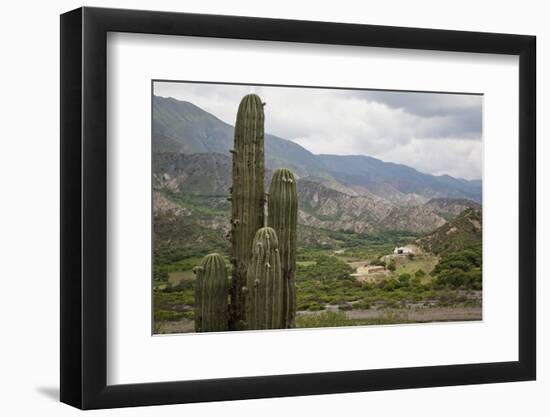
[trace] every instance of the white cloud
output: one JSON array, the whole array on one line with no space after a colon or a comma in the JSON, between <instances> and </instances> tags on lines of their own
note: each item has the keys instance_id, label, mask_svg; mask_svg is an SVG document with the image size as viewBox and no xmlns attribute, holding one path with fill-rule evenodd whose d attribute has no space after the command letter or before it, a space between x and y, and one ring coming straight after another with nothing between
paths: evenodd
<instances>
[{"instance_id":1,"label":"white cloud","mask_svg":"<svg viewBox=\"0 0 550 417\"><path fill-rule=\"evenodd\" d=\"M155 83L155 94L191 102L230 124L234 124L236 109L243 95L256 92L266 103L266 132L294 141L316 154L362 154L414 167L420 171L436 175L445 174L468 179L481 179L481 97L451 94L436 94L280 87L182 83Z\"/></svg>"},{"instance_id":2,"label":"white cloud","mask_svg":"<svg viewBox=\"0 0 550 417\"><path fill-rule=\"evenodd\" d=\"M460 140L448 139L414 139L404 146L398 147L387 153L382 153L377 156L381 159L387 161L391 159L392 162L400 163L411 166L422 172L427 172L434 175L441 175L445 174L466 179L480 179L482 170L482 145L481 141ZM410 163L414 160L414 166Z\"/></svg>"}]
</instances>

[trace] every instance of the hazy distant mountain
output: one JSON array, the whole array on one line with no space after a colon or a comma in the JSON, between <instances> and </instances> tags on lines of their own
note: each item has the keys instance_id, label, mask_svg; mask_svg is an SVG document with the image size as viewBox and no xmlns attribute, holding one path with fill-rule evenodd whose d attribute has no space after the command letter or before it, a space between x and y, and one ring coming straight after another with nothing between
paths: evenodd
<instances>
[{"instance_id":1,"label":"hazy distant mountain","mask_svg":"<svg viewBox=\"0 0 550 417\"><path fill-rule=\"evenodd\" d=\"M368 189L384 191L384 186L390 186L402 193L420 195L426 197L462 197L479 201L481 197L481 182L474 182L461 179L456 179L448 175L434 176L422 173L408 166L382 161L368 156L356 155L345 156L335 155L318 155L318 157L337 180L346 184L364 187Z\"/></svg>"},{"instance_id":2,"label":"hazy distant mountain","mask_svg":"<svg viewBox=\"0 0 550 417\"><path fill-rule=\"evenodd\" d=\"M434 176L422 173L410 167L386 162L366 156L315 155L294 142L266 133L265 143L266 167L271 170L281 167L291 168L299 178L320 182L327 187L350 194L371 196L376 195L396 204L407 205L422 204L431 198L440 197L465 198L481 202L481 182L458 179L448 176ZM174 99L153 96L153 153L174 152L186 154L209 153L228 154L233 145L233 127L191 103Z\"/></svg>"}]
</instances>

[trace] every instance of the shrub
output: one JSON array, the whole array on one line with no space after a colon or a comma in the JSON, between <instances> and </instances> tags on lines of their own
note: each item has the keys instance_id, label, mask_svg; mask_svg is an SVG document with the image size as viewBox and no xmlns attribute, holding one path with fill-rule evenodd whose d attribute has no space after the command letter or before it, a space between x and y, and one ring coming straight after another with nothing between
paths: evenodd
<instances>
[{"instance_id":1,"label":"shrub","mask_svg":"<svg viewBox=\"0 0 550 417\"><path fill-rule=\"evenodd\" d=\"M408 273L403 273L399 275L399 282L402 283L409 282L411 278L411 275Z\"/></svg>"},{"instance_id":2,"label":"shrub","mask_svg":"<svg viewBox=\"0 0 550 417\"><path fill-rule=\"evenodd\" d=\"M390 301L385 303L381 306L381 308L386 309L395 309L400 307L400 305L398 302L394 301Z\"/></svg>"},{"instance_id":3,"label":"shrub","mask_svg":"<svg viewBox=\"0 0 550 417\"><path fill-rule=\"evenodd\" d=\"M372 266L381 266L385 268L387 263L380 259L377 259L370 262L371 267Z\"/></svg>"},{"instance_id":4,"label":"shrub","mask_svg":"<svg viewBox=\"0 0 550 417\"><path fill-rule=\"evenodd\" d=\"M183 317L184 313L182 312L166 310L155 310L154 313L154 318L155 322L162 321L176 321Z\"/></svg>"},{"instance_id":5,"label":"shrub","mask_svg":"<svg viewBox=\"0 0 550 417\"><path fill-rule=\"evenodd\" d=\"M323 310L325 309L324 305L322 305L318 303L314 302L315 303L311 303L308 308L309 311L318 311Z\"/></svg>"},{"instance_id":6,"label":"shrub","mask_svg":"<svg viewBox=\"0 0 550 417\"><path fill-rule=\"evenodd\" d=\"M464 285L468 282L468 278L465 272L461 269L455 268L456 269L446 270L439 274L437 278L437 283L442 286L448 286L452 287L457 288Z\"/></svg>"},{"instance_id":7,"label":"shrub","mask_svg":"<svg viewBox=\"0 0 550 417\"><path fill-rule=\"evenodd\" d=\"M296 277L297 281L309 280L313 279L320 280L324 283L327 283L331 281L343 279L349 279L353 269L345 262L334 256L320 255L315 258L315 263L307 266L299 265L297 267L297 275Z\"/></svg>"},{"instance_id":8,"label":"shrub","mask_svg":"<svg viewBox=\"0 0 550 417\"><path fill-rule=\"evenodd\" d=\"M392 279L384 281L382 289L386 291L394 291L397 287L398 289L398 283L395 279Z\"/></svg>"},{"instance_id":9,"label":"shrub","mask_svg":"<svg viewBox=\"0 0 550 417\"><path fill-rule=\"evenodd\" d=\"M314 314L302 314L297 316L296 321L296 328L334 327L346 326L350 324L344 312L327 311L322 313L313 315Z\"/></svg>"},{"instance_id":10,"label":"shrub","mask_svg":"<svg viewBox=\"0 0 550 417\"><path fill-rule=\"evenodd\" d=\"M371 308L371 304L365 301L361 301L354 304L353 305L353 309L362 310L366 310Z\"/></svg>"},{"instance_id":11,"label":"shrub","mask_svg":"<svg viewBox=\"0 0 550 417\"><path fill-rule=\"evenodd\" d=\"M477 246L459 251L446 254L442 257L432 272L432 275L436 277L436 282L439 287L461 288L478 290L482 288L482 278L481 274L482 256L481 244Z\"/></svg>"},{"instance_id":12,"label":"shrub","mask_svg":"<svg viewBox=\"0 0 550 417\"><path fill-rule=\"evenodd\" d=\"M424 277L426 274L422 269L418 269L415 273L415 277L420 278Z\"/></svg>"},{"instance_id":13,"label":"shrub","mask_svg":"<svg viewBox=\"0 0 550 417\"><path fill-rule=\"evenodd\" d=\"M195 317L194 312L193 310L188 310L190 311L183 312L182 316L187 319L192 320L194 320Z\"/></svg>"},{"instance_id":14,"label":"shrub","mask_svg":"<svg viewBox=\"0 0 550 417\"><path fill-rule=\"evenodd\" d=\"M304 302L302 303L298 303L297 306L297 310L300 311L308 310L310 305L308 302Z\"/></svg>"},{"instance_id":15,"label":"shrub","mask_svg":"<svg viewBox=\"0 0 550 417\"><path fill-rule=\"evenodd\" d=\"M416 286L420 286L421 282L421 278L416 276L415 277L411 279L410 283L412 284L410 285Z\"/></svg>"}]
</instances>

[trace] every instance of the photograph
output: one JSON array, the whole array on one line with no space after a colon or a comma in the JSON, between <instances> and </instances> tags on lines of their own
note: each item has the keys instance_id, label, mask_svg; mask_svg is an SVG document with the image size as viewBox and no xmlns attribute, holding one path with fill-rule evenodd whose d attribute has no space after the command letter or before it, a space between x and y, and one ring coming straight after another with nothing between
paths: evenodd
<instances>
[{"instance_id":1,"label":"photograph","mask_svg":"<svg viewBox=\"0 0 550 417\"><path fill-rule=\"evenodd\" d=\"M535 415L544 403L540 372L536 346L547 337L537 318L550 303L538 303L537 271L544 262L540 241L541 167L537 141L541 35L550 34L543 17L524 5L499 12L500 21L490 18L495 11L459 7L451 13L423 13L416 4L405 15L382 3L387 12L335 5L332 11L293 4L291 14L278 9L264 12L219 1L218 7L160 10L142 5L134 9L86 6L63 10L54 32L44 29L53 19L33 19L45 36L32 33L23 47L14 44L26 83L8 77L19 101L6 100L25 116L8 124L8 143L20 144L21 150L8 153L6 179L29 199L11 198L5 206L25 215L20 222L4 215L14 232L9 247L24 249L7 276L20 287L22 266L47 262L42 255L51 254L55 283L39 275L36 299L23 309L16 289L6 292L12 325L23 330L15 334L15 353L39 340L48 352L38 355L30 368L15 360L6 381L30 381L40 410L57 395L66 411L131 407L137 413L158 405L170 415L207 406L225 412L233 402L243 417L243 407L265 414L265 404L280 404L271 414L317 410L330 416L363 406L375 413L406 414L454 411L456 415L483 414ZM20 93L45 55L54 60L28 94ZM29 99L60 100L29 117ZM8 403L15 411L34 398L15 394ZM41 194L51 199L52 222L47 219ZM437 388L437 405L425 407L431 388ZM47 126L59 131L59 145L48 140ZM46 38L58 51L35 47ZM48 248L33 262L32 247ZM50 180L40 162L58 172ZM45 237L34 247L28 236ZM21 165L30 157L41 161L33 164ZM31 331L20 323L36 323Z\"/></svg>"},{"instance_id":2,"label":"photograph","mask_svg":"<svg viewBox=\"0 0 550 417\"><path fill-rule=\"evenodd\" d=\"M482 261L483 95L469 92L435 92L194 82L182 80L152 80L152 278L153 334L162 334L432 323L482 320Z\"/></svg>"}]
</instances>

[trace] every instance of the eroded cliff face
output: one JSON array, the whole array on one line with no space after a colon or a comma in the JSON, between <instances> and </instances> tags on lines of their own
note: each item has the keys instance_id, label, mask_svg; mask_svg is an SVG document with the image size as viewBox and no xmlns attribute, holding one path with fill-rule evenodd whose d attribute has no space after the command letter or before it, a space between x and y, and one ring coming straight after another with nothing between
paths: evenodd
<instances>
[{"instance_id":1,"label":"eroded cliff face","mask_svg":"<svg viewBox=\"0 0 550 417\"><path fill-rule=\"evenodd\" d=\"M309 179L298 178L297 183L299 202L299 224L313 228L350 231L373 234L394 230L424 233L434 230L446 222L445 218L438 214L446 205L443 199L426 204L419 204L418 198L409 204L404 204L402 200L397 204L363 189L357 192L335 182L319 182ZM174 153L155 154L153 165L154 209L159 216L168 215L185 218L190 222L195 222L206 227L225 229L223 225L229 213L229 205L226 200L229 193L231 162L228 156L220 154L200 154L186 155ZM449 203L447 210L454 210L461 205L467 206L465 201ZM271 171L266 172L266 182L270 181Z\"/></svg>"}]
</instances>

